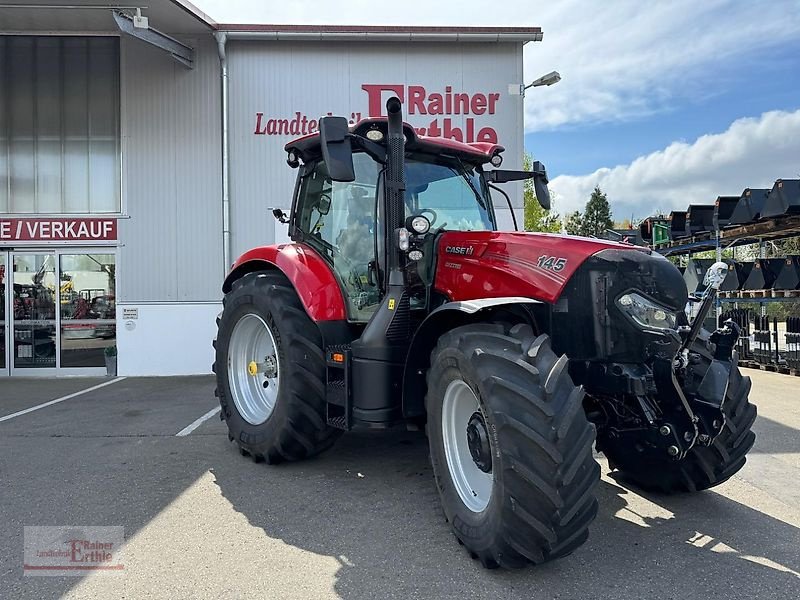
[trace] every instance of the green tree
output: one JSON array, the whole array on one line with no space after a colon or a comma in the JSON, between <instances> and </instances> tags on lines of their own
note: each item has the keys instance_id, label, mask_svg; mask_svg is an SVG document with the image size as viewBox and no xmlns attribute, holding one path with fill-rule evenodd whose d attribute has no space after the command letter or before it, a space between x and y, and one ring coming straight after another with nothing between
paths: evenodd
<instances>
[{"instance_id":1,"label":"green tree","mask_svg":"<svg viewBox=\"0 0 800 600\"><path fill-rule=\"evenodd\" d=\"M593 191L590 198L587 202L583 216L583 235L598 237L602 237L606 230L613 228L613 224L610 207L605 193L597 185Z\"/></svg>"},{"instance_id":2,"label":"green tree","mask_svg":"<svg viewBox=\"0 0 800 600\"><path fill-rule=\"evenodd\" d=\"M564 228L567 233L573 235L584 235L584 229L583 216L581 212L577 210L567 215L564 220Z\"/></svg>"},{"instance_id":3,"label":"green tree","mask_svg":"<svg viewBox=\"0 0 800 600\"><path fill-rule=\"evenodd\" d=\"M551 192L551 210L546 210L540 205L536 197L533 180L529 179L524 182L523 197L523 210L524 214L523 231L529 231L548 232L555 233L560 232L561 228L559 215L553 209L553 204L554 198ZM523 158L523 167L528 172L532 167L532 156L526 152Z\"/></svg>"}]
</instances>

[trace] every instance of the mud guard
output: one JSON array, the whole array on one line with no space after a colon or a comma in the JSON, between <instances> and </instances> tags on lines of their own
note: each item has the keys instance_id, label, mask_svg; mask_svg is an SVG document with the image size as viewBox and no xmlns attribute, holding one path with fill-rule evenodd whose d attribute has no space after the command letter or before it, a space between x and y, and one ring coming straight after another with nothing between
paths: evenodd
<instances>
[{"instance_id":1,"label":"mud guard","mask_svg":"<svg viewBox=\"0 0 800 600\"><path fill-rule=\"evenodd\" d=\"M254 271L275 269L280 271L290 280L310 318L315 322L347 320L347 314L344 297L330 266L317 252L305 244L292 243L254 248L242 255L234 264L223 285L223 292L228 293L231 289L233 282L250 272Z\"/></svg>"},{"instance_id":2,"label":"mud guard","mask_svg":"<svg viewBox=\"0 0 800 600\"><path fill-rule=\"evenodd\" d=\"M425 413L424 399L427 389L425 376L430 362L430 354L438 339L443 333L455 327L479 320L487 313L499 308L515 305L543 304L541 301L526 297L499 297L485 299L450 302L443 304L431 312L420 325L414 335L408 350L404 368L402 406L403 416L407 418L422 417Z\"/></svg>"}]
</instances>

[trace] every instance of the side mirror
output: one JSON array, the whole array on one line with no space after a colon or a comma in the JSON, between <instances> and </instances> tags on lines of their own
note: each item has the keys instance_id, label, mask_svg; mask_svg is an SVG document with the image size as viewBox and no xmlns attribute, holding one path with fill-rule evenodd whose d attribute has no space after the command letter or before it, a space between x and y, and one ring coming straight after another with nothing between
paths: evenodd
<instances>
[{"instance_id":1,"label":"side mirror","mask_svg":"<svg viewBox=\"0 0 800 600\"><path fill-rule=\"evenodd\" d=\"M723 262L716 262L706 272L704 279L704 285L712 288L718 291L728 274L729 267L727 263Z\"/></svg>"},{"instance_id":2,"label":"side mirror","mask_svg":"<svg viewBox=\"0 0 800 600\"><path fill-rule=\"evenodd\" d=\"M548 179L545 166L540 161L534 161L532 167L532 172L535 174L533 179L535 195L539 203L545 210L549 210L551 207L551 200L548 185Z\"/></svg>"},{"instance_id":3,"label":"side mirror","mask_svg":"<svg viewBox=\"0 0 800 600\"><path fill-rule=\"evenodd\" d=\"M320 130L322 155L327 167L330 178L334 181L343 182L353 182L355 178L351 143L347 119L343 117L326 116L320 119Z\"/></svg>"},{"instance_id":4,"label":"side mirror","mask_svg":"<svg viewBox=\"0 0 800 600\"><path fill-rule=\"evenodd\" d=\"M276 220L283 224L289 223L289 218L287 214L283 210L279 208L272 209L272 213Z\"/></svg>"},{"instance_id":5,"label":"side mirror","mask_svg":"<svg viewBox=\"0 0 800 600\"><path fill-rule=\"evenodd\" d=\"M331 204L331 198L329 194L330 190L329 189L320 194L318 203L316 207L320 215L326 215L330 212Z\"/></svg>"},{"instance_id":6,"label":"side mirror","mask_svg":"<svg viewBox=\"0 0 800 600\"><path fill-rule=\"evenodd\" d=\"M545 167L540 161L534 161L532 167L531 171L502 170L498 169L492 170L487 172L487 180L491 183L506 183L512 181L517 181L533 179L535 195L539 203L544 209L549 210L551 206L551 201L548 186L547 188L548 180Z\"/></svg>"}]
</instances>

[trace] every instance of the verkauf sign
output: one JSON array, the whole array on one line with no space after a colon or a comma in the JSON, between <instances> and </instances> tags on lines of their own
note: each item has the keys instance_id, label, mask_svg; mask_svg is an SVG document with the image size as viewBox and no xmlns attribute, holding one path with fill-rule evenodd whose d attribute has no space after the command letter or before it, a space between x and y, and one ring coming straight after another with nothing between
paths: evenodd
<instances>
[{"instance_id":1,"label":"verkauf sign","mask_svg":"<svg viewBox=\"0 0 800 600\"><path fill-rule=\"evenodd\" d=\"M0 243L14 243L18 242L31 243L58 242L62 243L73 242L108 242L117 240L117 223L115 219L91 218L16 218L6 219L0 218Z\"/></svg>"}]
</instances>

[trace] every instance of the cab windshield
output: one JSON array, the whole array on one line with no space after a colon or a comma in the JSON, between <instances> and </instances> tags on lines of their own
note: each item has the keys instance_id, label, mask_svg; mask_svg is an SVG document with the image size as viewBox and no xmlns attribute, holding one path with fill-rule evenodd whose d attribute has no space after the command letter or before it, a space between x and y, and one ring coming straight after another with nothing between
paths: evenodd
<instances>
[{"instance_id":1,"label":"cab windshield","mask_svg":"<svg viewBox=\"0 0 800 600\"><path fill-rule=\"evenodd\" d=\"M406 189L405 195L406 215L424 213L431 221L432 229L468 231L490 230L494 228L494 221L488 194L485 185L476 168L465 164L457 159L440 160L432 162L412 158L406 161L405 167Z\"/></svg>"}]
</instances>

